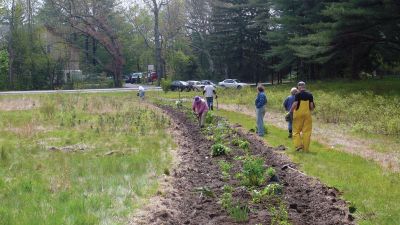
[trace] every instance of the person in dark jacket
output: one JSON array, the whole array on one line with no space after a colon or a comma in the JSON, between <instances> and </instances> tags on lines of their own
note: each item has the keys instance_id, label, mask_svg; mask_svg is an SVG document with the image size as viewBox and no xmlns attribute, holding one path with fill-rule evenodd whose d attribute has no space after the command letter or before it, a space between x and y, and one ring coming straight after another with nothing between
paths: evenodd
<instances>
[{"instance_id":1,"label":"person in dark jacket","mask_svg":"<svg viewBox=\"0 0 400 225\"><path fill-rule=\"evenodd\" d=\"M295 100L295 95L297 94L298 90L296 87L293 87L290 92L292 94L286 98L283 104L283 105L285 109L288 114L286 116L286 121L288 122L288 126L289 138L292 138L292 127L293 117L293 113L290 112L292 106Z\"/></svg>"},{"instance_id":2,"label":"person in dark jacket","mask_svg":"<svg viewBox=\"0 0 400 225\"><path fill-rule=\"evenodd\" d=\"M266 111L267 97L265 93L265 90L263 86L259 86L257 87L258 93L257 97L255 101L256 110L256 114L257 120L256 119L257 127L257 134L262 137L263 136L265 135L264 122L264 118Z\"/></svg>"}]
</instances>

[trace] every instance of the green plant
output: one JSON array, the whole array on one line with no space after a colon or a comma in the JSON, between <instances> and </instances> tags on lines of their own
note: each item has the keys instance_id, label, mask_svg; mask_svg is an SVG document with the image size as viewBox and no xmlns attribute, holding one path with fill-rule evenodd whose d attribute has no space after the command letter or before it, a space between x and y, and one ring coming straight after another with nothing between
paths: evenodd
<instances>
[{"instance_id":1,"label":"green plant","mask_svg":"<svg viewBox=\"0 0 400 225\"><path fill-rule=\"evenodd\" d=\"M162 78L161 81L161 87L164 92L165 93L166 93L170 90L172 81L168 79Z\"/></svg>"},{"instance_id":2,"label":"green plant","mask_svg":"<svg viewBox=\"0 0 400 225\"><path fill-rule=\"evenodd\" d=\"M234 146L239 146L242 141L240 138L236 138L232 140L231 144Z\"/></svg>"},{"instance_id":3,"label":"green plant","mask_svg":"<svg viewBox=\"0 0 400 225\"><path fill-rule=\"evenodd\" d=\"M228 209L228 212L231 217L232 217L235 222L245 222L249 220L249 215L248 215L250 211L248 207L247 206L243 206L238 204L238 205L233 206Z\"/></svg>"},{"instance_id":4,"label":"green plant","mask_svg":"<svg viewBox=\"0 0 400 225\"><path fill-rule=\"evenodd\" d=\"M250 145L250 144L246 139L245 141L241 141L241 143L239 143L239 147L244 150L248 150Z\"/></svg>"},{"instance_id":5,"label":"green plant","mask_svg":"<svg viewBox=\"0 0 400 225\"><path fill-rule=\"evenodd\" d=\"M280 195L283 193L283 189L282 185L274 183L267 186L261 191L256 190L252 190L250 194L251 194L253 203L260 203L266 199L270 197Z\"/></svg>"},{"instance_id":6,"label":"green plant","mask_svg":"<svg viewBox=\"0 0 400 225\"><path fill-rule=\"evenodd\" d=\"M228 154L230 151L230 149L224 145L219 143L212 145L212 151L211 153L213 157L215 157Z\"/></svg>"},{"instance_id":7,"label":"green plant","mask_svg":"<svg viewBox=\"0 0 400 225\"><path fill-rule=\"evenodd\" d=\"M221 160L222 161L219 161L220 168L224 179L227 180L230 178L230 170L232 169L233 165L225 161Z\"/></svg>"},{"instance_id":8,"label":"green plant","mask_svg":"<svg viewBox=\"0 0 400 225\"><path fill-rule=\"evenodd\" d=\"M243 165L242 171L243 177L243 181L244 185L249 186L258 186L262 185L265 181L265 176L264 178L265 172L264 161L262 158L254 157L248 157L244 160Z\"/></svg>"},{"instance_id":9,"label":"green plant","mask_svg":"<svg viewBox=\"0 0 400 225\"><path fill-rule=\"evenodd\" d=\"M209 111L206 116L206 124L213 124L215 120L215 117L213 112L211 111Z\"/></svg>"},{"instance_id":10,"label":"green plant","mask_svg":"<svg viewBox=\"0 0 400 225\"><path fill-rule=\"evenodd\" d=\"M289 225L291 224L289 218L287 210L285 205L281 200L276 208L275 206L270 207L270 210L269 210L272 216L271 221L271 225Z\"/></svg>"},{"instance_id":11,"label":"green plant","mask_svg":"<svg viewBox=\"0 0 400 225\"><path fill-rule=\"evenodd\" d=\"M232 195L233 191L233 187L228 185L225 185L223 188L223 193L220 200L220 205L221 203L222 208L226 210L232 207L233 203L233 199Z\"/></svg>"},{"instance_id":12,"label":"green plant","mask_svg":"<svg viewBox=\"0 0 400 225\"><path fill-rule=\"evenodd\" d=\"M196 193L197 192L199 192L203 195L209 197L214 198L215 196L214 192L209 188L207 187L198 187L200 188L195 188Z\"/></svg>"},{"instance_id":13,"label":"green plant","mask_svg":"<svg viewBox=\"0 0 400 225\"><path fill-rule=\"evenodd\" d=\"M282 185L281 185L277 183L272 183L274 184L270 184L265 187L262 192L262 195L267 196L277 195L281 195L283 193L283 189Z\"/></svg>"},{"instance_id":14,"label":"green plant","mask_svg":"<svg viewBox=\"0 0 400 225\"><path fill-rule=\"evenodd\" d=\"M268 177L271 178L275 176L276 176L276 171L273 167L269 167L266 172Z\"/></svg>"}]
</instances>

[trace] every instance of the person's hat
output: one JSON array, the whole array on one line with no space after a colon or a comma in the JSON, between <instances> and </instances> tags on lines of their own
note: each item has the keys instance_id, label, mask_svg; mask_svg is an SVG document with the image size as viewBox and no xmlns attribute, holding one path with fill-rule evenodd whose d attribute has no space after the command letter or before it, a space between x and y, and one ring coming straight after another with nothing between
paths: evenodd
<instances>
[{"instance_id":1,"label":"person's hat","mask_svg":"<svg viewBox=\"0 0 400 225\"><path fill-rule=\"evenodd\" d=\"M200 97L198 96L197 96L194 98L195 102L199 102L200 101Z\"/></svg>"}]
</instances>

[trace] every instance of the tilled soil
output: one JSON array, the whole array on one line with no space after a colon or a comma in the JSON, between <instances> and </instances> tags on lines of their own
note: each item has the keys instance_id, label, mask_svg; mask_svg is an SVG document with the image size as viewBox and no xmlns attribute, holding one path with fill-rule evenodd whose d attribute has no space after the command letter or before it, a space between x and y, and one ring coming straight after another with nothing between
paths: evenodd
<instances>
[{"instance_id":1,"label":"tilled soil","mask_svg":"<svg viewBox=\"0 0 400 225\"><path fill-rule=\"evenodd\" d=\"M222 188L227 183L223 181L217 160L224 159L233 163L233 158L210 158L210 150L213 143L205 138L199 129L184 113L165 106L163 111L173 119L173 134L179 146L177 154L178 161L170 176L167 180L169 185L166 191L153 198L148 206L143 208L140 213L131 220L130 224L197 224L201 225L238 224L271 224L271 215L268 209L261 206L252 206L249 217L249 221L245 223L237 223L223 210L218 202L219 197L223 192ZM253 153L264 158L268 166L272 166L276 169L280 182L284 186L283 199L288 208L288 214L292 224L354 224L352 216L349 212L346 202L340 199L340 194L338 190L326 186L314 178L309 177L297 170L295 165L283 154L276 149L266 147L261 139L253 134L243 132L238 128L238 135L248 140ZM239 199L243 202L251 202L251 197L245 189L235 189L234 197ZM196 190L200 188L210 188L217 197L206 196ZM229 182L234 185L234 180Z\"/></svg>"}]
</instances>

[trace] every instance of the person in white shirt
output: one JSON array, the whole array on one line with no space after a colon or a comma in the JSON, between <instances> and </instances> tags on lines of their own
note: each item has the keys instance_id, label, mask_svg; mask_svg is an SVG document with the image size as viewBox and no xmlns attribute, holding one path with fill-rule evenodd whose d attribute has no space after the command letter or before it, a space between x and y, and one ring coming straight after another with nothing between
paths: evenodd
<instances>
[{"instance_id":1,"label":"person in white shirt","mask_svg":"<svg viewBox=\"0 0 400 225\"><path fill-rule=\"evenodd\" d=\"M145 94L145 90L143 86L139 86L138 90L139 90L138 96L139 96L141 100L144 100Z\"/></svg>"},{"instance_id":2,"label":"person in white shirt","mask_svg":"<svg viewBox=\"0 0 400 225\"><path fill-rule=\"evenodd\" d=\"M206 83L208 84L204 87L203 96L204 94L207 102L208 108L211 110L213 110L213 104L214 94L216 99L217 97L216 92L214 86L209 82Z\"/></svg>"}]
</instances>

